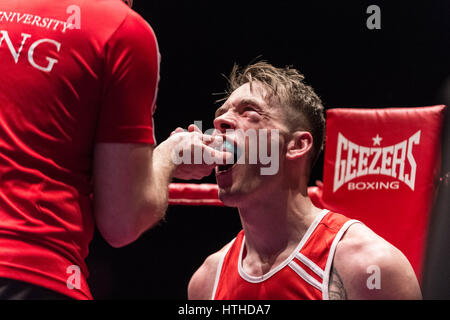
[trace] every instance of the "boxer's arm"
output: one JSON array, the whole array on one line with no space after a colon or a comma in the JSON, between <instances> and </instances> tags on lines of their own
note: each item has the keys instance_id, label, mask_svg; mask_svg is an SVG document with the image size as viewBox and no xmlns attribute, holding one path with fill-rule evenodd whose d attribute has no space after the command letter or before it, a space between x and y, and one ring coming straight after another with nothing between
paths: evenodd
<instances>
[{"instance_id":1,"label":"boxer's arm","mask_svg":"<svg viewBox=\"0 0 450 320\"><path fill-rule=\"evenodd\" d=\"M219 251L209 256L199 268L192 276L188 286L188 299L193 300L211 300L216 278L218 266L221 259L226 252L228 244Z\"/></svg>"},{"instance_id":2,"label":"boxer's arm","mask_svg":"<svg viewBox=\"0 0 450 320\"><path fill-rule=\"evenodd\" d=\"M329 299L372 300L370 299L397 300L405 300L422 299L420 288L413 269L407 259L399 250L377 235L367 227L359 223L351 226L337 247L329 282Z\"/></svg>"}]
</instances>

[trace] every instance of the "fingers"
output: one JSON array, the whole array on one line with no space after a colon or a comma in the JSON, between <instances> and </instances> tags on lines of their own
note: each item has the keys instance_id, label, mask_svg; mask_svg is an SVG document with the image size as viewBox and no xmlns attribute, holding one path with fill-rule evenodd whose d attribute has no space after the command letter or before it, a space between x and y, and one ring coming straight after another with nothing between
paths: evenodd
<instances>
[{"instance_id":1,"label":"fingers","mask_svg":"<svg viewBox=\"0 0 450 320\"><path fill-rule=\"evenodd\" d=\"M232 164L234 160L234 156L232 153L225 151L218 150L207 145L203 145L203 160L205 164L210 165L214 165L212 166L227 164Z\"/></svg>"},{"instance_id":2,"label":"fingers","mask_svg":"<svg viewBox=\"0 0 450 320\"><path fill-rule=\"evenodd\" d=\"M202 137L203 142L207 143L208 144L214 142L215 138L211 135L206 134L202 133L202 132L196 125L192 124L188 126L188 132L195 133L197 133L203 136Z\"/></svg>"},{"instance_id":3,"label":"fingers","mask_svg":"<svg viewBox=\"0 0 450 320\"><path fill-rule=\"evenodd\" d=\"M189 132L195 132L202 133L202 132L196 125L192 124L190 126L189 124L188 131Z\"/></svg>"},{"instance_id":4,"label":"fingers","mask_svg":"<svg viewBox=\"0 0 450 320\"><path fill-rule=\"evenodd\" d=\"M203 137L205 136L193 131L180 136L175 148L175 153L177 168L173 177L185 180L196 179L201 179L211 174L214 168L218 165L233 164L234 157L232 153L224 151L219 147L213 148L204 141Z\"/></svg>"},{"instance_id":5,"label":"fingers","mask_svg":"<svg viewBox=\"0 0 450 320\"><path fill-rule=\"evenodd\" d=\"M176 128L175 130L171 132L170 136L172 136L178 133L182 133L187 132L195 134L200 135L204 143L209 144L214 142L216 138L211 135L203 134L199 128L195 125L191 124L188 128L188 130L187 131L183 129L180 127Z\"/></svg>"},{"instance_id":6,"label":"fingers","mask_svg":"<svg viewBox=\"0 0 450 320\"><path fill-rule=\"evenodd\" d=\"M185 132L185 130L179 127L175 129L175 130L171 132L170 136L171 136L177 133Z\"/></svg>"},{"instance_id":7,"label":"fingers","mask_svg":"<svg viewBox=\"0 0 450 320\"><path fill-rule=\"evenodd\" d=\"M179 166L176 171L174 175L175 178L186 180L190 180L192 179L199 180L207 176L209 176L214 168L214 166L207 166L203 165L205 166L198 166L194 169L190 166Z\"/></svg>"},{"instance_id":8,"label":"fingers","mask_svg":"<svg viewBox=\"0 0 450 320\"><path fill-rule=\"evenodd\" d=\"M185 180L196 179L201 179L211 174L213 170L217 165L232 164L234 159L233 153L223 151L223 139L208 134L204 134L196 125L192 124L185 130L180 127L171 132L170 137L176 135L178 136L168 139L172 152L172 159L177 167L174 173L174 177Z\"/></svg>"},{"instance_id":9,"label":"fingers","mask_svg":"<svg viewBox=\"0 0 450 320\"><path fill-rule=\"evenodd\" d=\"M182 148L181 157L185 160L184 163L186 165L207 166L213 166L233 163L234 157L232 153L220 150L213 148L206 143L200 139L193 138L189 144Z\"/></svg>"}]
</instances>

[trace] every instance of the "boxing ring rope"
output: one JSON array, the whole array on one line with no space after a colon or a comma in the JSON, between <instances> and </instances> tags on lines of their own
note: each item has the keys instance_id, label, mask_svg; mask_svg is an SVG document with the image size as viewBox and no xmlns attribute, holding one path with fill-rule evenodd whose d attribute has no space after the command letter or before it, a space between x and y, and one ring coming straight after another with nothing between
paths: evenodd
<instances>
[{"instance_id":1,"label":"boxing ring rope","mask_svg":"<svg viewBox=\"0 0 450 320\"><path fill-rule=\"evenodd\" d=\"M201 206L224 206L224 204L219 200L218 195L218 186L215 184L210 184L202 183L204 184L186 183L171 183L169 186L169 205Z\"/></svg>"},{"instance_id":2,"label":"boxing ring rope","mask_svg":"<svg viewBox=\"0 0 450 320\"><path fill-rule=\"evenodd\" d=\"M215 184L209 184L205 183L201 184L189 183L171 183L169 186L169 205L199 206L219 206L223 207L224 205L218 197L218 186ZM322 189L318 187L308 187L308 195L316 206L322 207L321 200Z\"/></svg>"}]
</instances>

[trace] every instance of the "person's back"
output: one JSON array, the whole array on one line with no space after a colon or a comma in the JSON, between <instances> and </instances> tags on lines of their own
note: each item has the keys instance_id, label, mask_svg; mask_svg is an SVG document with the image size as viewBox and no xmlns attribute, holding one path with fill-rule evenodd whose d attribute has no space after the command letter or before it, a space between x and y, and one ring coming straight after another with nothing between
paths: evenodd
<instances>
[{"instance_id":1,"label":"person's back","mask_svg":"<svg viewBox=\"0 0 450 320\"><path fill-rule=\"evenodd\" d=\"M155 107L159 67L159 55L155 37L151 29L145 21L119 0L41 0L7 1L1 0L0 5L0 107L0 278L15 279L43 287L77 299L92 298L86 280L88 273L84 260L88 254L88 246L94 232L94 218L92 210L92 178L94 145L99 142L134 143L154 144L154 138L151 114ZM77 271L81 269L80 280L67 285L69 277ZM136 89L137 85L145 86L147 90ZM134 55L139 50L140 56Z\"/></svg>"}]
</instances>

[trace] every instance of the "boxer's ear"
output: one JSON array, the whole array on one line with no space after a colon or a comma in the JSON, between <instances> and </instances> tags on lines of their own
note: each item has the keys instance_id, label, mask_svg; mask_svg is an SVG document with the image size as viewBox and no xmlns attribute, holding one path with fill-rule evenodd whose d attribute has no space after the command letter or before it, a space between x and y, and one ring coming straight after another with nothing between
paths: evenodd
<instances>
[{"instance_id":1,"label":"boxer's ear","mask_svg":"<svg viewBox=\"0 0 450 320\"><path fill-rule=\"evenodd\" d=\"M304 131L297 131L292 134L290 139L287 144L286 157L289 160L295 160L305 156L309 153L313 146L313 138L310 132Z\"/></svg>"}]
</instances>

